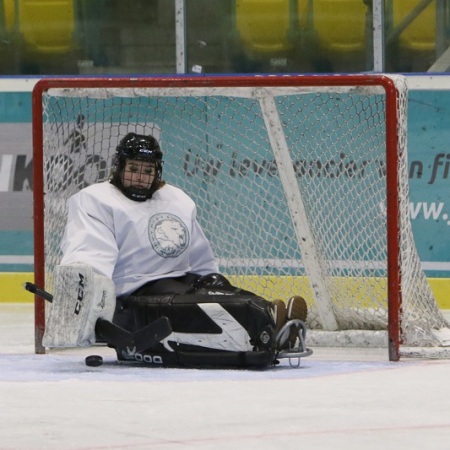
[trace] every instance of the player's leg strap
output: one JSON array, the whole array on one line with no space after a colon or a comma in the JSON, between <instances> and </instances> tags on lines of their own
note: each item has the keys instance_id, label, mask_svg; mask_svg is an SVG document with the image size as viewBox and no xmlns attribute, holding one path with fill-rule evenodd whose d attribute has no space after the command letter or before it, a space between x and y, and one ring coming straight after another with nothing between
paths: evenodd
<instances>
[{"instance_id":1,"label":"player's leg strap","mask_svg":"<svg viewBox=\"0 0 450 450\"><path fill-rule=\"evenodd\" d=\"M271 303L255 295L236 295L216 290L213 296L200 290L193 294L180 294L145 296L132 296L120 299L120 304L114 317L114 322L119 323L125 313L132 322L128 322L129 331L139 330L161 317L167 317L173 331L156 346L154 345L145 352L131 352L117 351L120 360L136 360L156 365L175 366L206 366L264 367L274 362L275 332L275 325L272 313Z\"/></svg>"},{"instance_id":2,"label":"player's leg strap","mask_svg":"<svg viewBox=\"0 0 450 450\"><path fill-rule=\"evenodd\" d=\"M56 267L54 274L54 282L55 290L51 307L47 318L43 344L48 347L84 347L94 344L96 339L95 330L97 319L112 321L116 301L113 282L108 278L95 274L90 266L84 265L61 265Z\"/></svg>"}]
</instances>

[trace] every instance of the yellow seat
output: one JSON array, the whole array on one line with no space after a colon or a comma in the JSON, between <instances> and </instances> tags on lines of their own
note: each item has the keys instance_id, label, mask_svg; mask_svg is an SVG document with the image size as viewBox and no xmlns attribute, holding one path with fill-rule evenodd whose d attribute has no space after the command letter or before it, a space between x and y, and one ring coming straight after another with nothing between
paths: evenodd
<instances>
[{"instance_id":1,"label":"yellow seat","mask_svg":"<svg viewBox=\"0 0 450 450\"><path fill-rule=\"evenodd\" d=\"M18 6L19 30L25 42L32 50L42 53L65 53L73 48L74 15L73 0L18 0Z\"/></svg>"},{"instance_id":2,"label":"yellow seat","mask_svg":"<svg viewBox=\"0 0 450 450\"><path fill-rule=\"evenodd\" d=\"M5 28L7 32L13 32L14 30L16 17L15 6L15 0L3 0L3 1Z\"/></svg>"},{"instance_id":3,"label":"yellow seat","mask_svg":"<svg viewBox=\"0 0 450 450\"><path fill-rule=\"evenodd\" d=\"M436 13L435 2L431 2L405 30L401 34L399 38L399 43L401 47L416 51L434 51L436 43ZM393 25L394 27L398 26L401 22L418 4L421 0L396 0L392 2Z\"/></svg>"},{"instance_id":4,"label":"yellow seat","mask_svg":"<svg viewBox=\"0 0 450 450\"><path fill-rule=\"evenodd\" d=\"M313 24L318 36L322 48L328 51L335 52L352 52L364 50L366 45L365 40L366 14L366 7L363 0L313 0Z\"/></svg>"},{"instance_id":5,"label":"yellow seat","mask_svg":"<svg viewBox=\"0 0 450 450\"><path fill-rule=\"evenodd\" d=\"M290 17L289 6L289 0L236 0L236 26L245 48L250 51L261 53L272 53L284 51L290 48L291 44L289 38Z\"/></svg>"}]
</instances>

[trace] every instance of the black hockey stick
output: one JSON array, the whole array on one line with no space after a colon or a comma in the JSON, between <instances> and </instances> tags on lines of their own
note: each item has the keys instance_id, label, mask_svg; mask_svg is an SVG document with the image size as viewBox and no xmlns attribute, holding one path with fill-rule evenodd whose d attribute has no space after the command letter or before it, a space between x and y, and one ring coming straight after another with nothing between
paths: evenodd
<instances>
[{"instance_id":1,"label":"black hockey stick","mask_svg":"<svg viewBox=\"0 0 450 450\"><path fill-rule=\"evenodd\" d=\"M107 344L119 350L125 350L129 349L130 351L141 352L152 348L162 340L170 335L172 331L170 323L167 317L163 316L133 333L127 331L113 323L104 319L98 319L96 322L95 331L105 340ZM53 295L30 282L26 282L24 286L26 290L38 296L51 303L53 302Z\"/></svg>"},{"instance_id":2,"label":"black hockey stick","mask_svg":"<svg viewBox=\"0 0 450 450\"><path fill-rule=\"evenodd\" d=\"M53 302L53 295L41 289L33 283L29 282L26 282L24 286L25 289L30 292L38 296L51 303Z\"/></svg>"}]
</instances>

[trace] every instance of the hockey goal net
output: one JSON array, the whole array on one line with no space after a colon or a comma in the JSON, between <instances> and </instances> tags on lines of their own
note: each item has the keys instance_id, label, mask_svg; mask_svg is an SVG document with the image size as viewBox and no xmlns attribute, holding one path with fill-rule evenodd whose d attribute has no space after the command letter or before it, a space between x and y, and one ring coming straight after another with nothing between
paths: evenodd
<instances>
[{"instance_id":1,"label":"hockey goal net","mask_svg":"<svg viewBox=\"0 0 450 450\"><path fill-rule=\"evenodd\" d=\"M402 76L349 75L345 76L286 76L78 79L44 79L37 83L33 95L34 180L35 210L35 283L53 293L52 272L61 257L59 247L66 218L66 199L89 184L108 179L114 152L119 139L129 131L153 135L160 141L164 156L164 179L188 192L198 204L198 219L211 242L222 271L238 286L251 290L270 300L298 294L304 296L309 306L309 345L360 345L387 346L391 360L396 360L412 346L415 353L447 344L447 325L437 306L421 267L414 242L409 214L406 138L407 88ZM45 304L36 298L36 352L43 353L42 340L45 323Z\"/></svg>"}]
</instances>

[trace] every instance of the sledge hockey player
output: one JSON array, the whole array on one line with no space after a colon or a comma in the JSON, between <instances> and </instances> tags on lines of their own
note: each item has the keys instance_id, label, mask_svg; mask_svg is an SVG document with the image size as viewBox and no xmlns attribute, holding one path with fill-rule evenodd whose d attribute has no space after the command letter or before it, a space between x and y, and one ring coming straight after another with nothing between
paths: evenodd
<instances>
[{"instance_id":1,"label":"sledge hockey player","mask_svg":"<svg viewBox=\"0 0 450 450\"><path fill-rule=\"evenodd\" d=\"M307 305L302 297L292 297L286 304L280 300L270 302L252 293L234 287L221 275L210 245L196 218L196 206L193 200L182 190L165 182L162 178L163 155L158 142L153 136L128 133L117 145L111 180L85 187L68 200L68 218L61 246L63 257L55 272L55 295L48 319L43 344L50 347L88 346L101 339L116 349L118 360L138 361L161 366L265 367L276 363L278 358L307 356L311 353L304 345Z\"/></svg>"}]
</instances>

